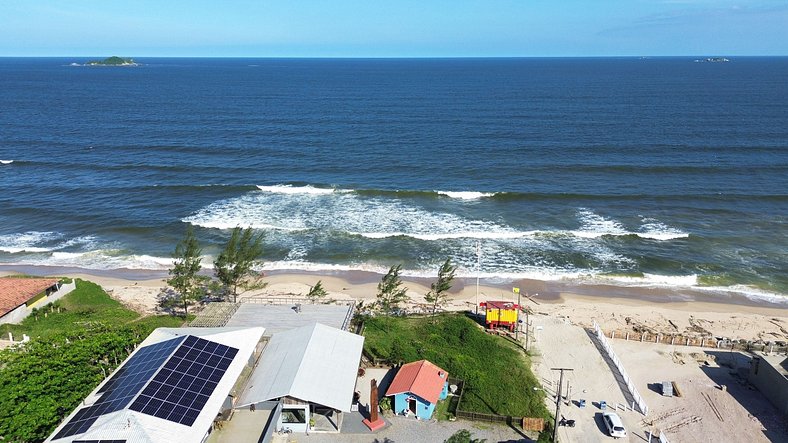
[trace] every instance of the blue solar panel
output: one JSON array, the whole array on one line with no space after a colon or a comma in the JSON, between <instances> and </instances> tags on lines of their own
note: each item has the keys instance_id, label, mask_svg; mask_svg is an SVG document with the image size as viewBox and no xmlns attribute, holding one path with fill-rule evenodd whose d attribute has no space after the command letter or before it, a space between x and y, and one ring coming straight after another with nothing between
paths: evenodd
<instances>
[{"instance_id":1,"label":"blue solar panel","mask_svg":"<svg viewBox=\"0 0 788 443\"><path fill-rule=\"evenodd\" d=\"M178 423L192 425L237 353L238 349L192 336L188 336L154 378L131 405L129 409Z\"/></svg>"},{"instance_id":2,"label":"blue solar panel","mask_svg":"<svg viewBox=\"0 0 788 443\"><path fill-rule=\"evenodd\" d=\"M97 393L104 393L93 405L80 409L70 421L55 435L54 440L86 432L95 421L102 415L124 409L140 391L173 352L176 347L184 341L184 336L140 348L115 374Z\"/></svg>"}]
</instances>

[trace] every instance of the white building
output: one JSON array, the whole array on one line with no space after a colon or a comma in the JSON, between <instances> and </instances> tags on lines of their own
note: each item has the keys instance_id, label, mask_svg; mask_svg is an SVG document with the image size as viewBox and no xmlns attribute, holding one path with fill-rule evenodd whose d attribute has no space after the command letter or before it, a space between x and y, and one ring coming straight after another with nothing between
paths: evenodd
<instances>
[{"instance_id":1,"label":"white building","mask_svg":"<svg viewBox=\"0 0 788 443\"><path fill-rule=\"evenodd\" d=\"M95 389L74 412L69 415L46 441L57 443L88 441L109 441L179 443L198 443L206 440L218 415L224 410L232 408L232 391L244 368L254 365L255 352L265 331L262 327L243 328L159 328L146 338L112 375Z\"/></svg>"},{"instance_id":2,"label":"white building","mask_svg":"<svg viewBox=\"0 0 788 443\"><path fill-rule=\"evenodd\" d=\"M263 408L272 401L281 401L281 411L276 419L276 430L286 428L296 432L306 432L313 414L320 414L338 430L341 424L341 412L350 412L363 345L364 337L318 323L308 325L275 334L268 344L237 403L238 408L255 406Z\"/></svg>"}]
</instances>

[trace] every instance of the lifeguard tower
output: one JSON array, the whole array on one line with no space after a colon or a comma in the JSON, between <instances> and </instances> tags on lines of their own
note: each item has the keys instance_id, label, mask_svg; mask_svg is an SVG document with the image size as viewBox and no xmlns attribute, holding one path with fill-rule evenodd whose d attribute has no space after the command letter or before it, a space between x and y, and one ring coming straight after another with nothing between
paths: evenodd
<instances>
[{"instance_id":1,"label":"lifeguard tower","mask_svg":"<svg viewBox=\"0 0 788 443\"><path fill-rule=\"evenodd\" d=\"M509 331L514 332L518 321L518 317L519 305L515 303L507 301L489 301L480 303L480 307L485 308L486 316L485 314L487 328L493 329L503 327L509 329Z\"/></svg>"}]
</instances>

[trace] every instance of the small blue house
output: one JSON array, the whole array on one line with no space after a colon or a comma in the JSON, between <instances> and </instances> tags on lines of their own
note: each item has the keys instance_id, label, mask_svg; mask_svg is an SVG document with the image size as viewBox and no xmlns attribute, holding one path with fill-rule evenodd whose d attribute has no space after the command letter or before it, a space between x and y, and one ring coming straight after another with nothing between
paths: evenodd
<instances>
[{"instance_id":1,"label":"small blue house","mask_svg":"<svg viewBox=\"0 0 788 443\"><path fill-rule=\"evenodd\" d=\"M393 409L395 413L405 415L412 414L420 419L430 419L438 401L446 398L448 394L448 373L427 360L421 360L404 365L398 370L385 395L393 397Z\"/></svg>"}]
</instances>

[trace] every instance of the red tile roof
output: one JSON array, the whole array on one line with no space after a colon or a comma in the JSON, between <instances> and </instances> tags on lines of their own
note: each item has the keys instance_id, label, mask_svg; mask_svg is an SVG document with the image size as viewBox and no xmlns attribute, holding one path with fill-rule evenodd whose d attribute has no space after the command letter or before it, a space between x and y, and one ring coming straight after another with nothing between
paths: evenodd
<instances>
[{"instance_id":1,"label":"red tile roof","mask_svg":"<svg viewBox=\"0 0 788 443\"><path fill-rule=\"evenodd\" d=\"M387 396L408 392L417 395L433 404L437 402L444 385L448 378L447 372L427 360L422 360L403 365L399 370L390 385L386 393Z\"/></svg>"},{"instance_id":2,"label":"red tile roof","mask_svg":"<svg viewBox=\"0 0 788 443\"><path fill-rule=\"evenodd\" d=\"M57 279L19 278L0 278L0 317L15 309L40 293L57 283Z\"/></svg>"}]
</instances>

